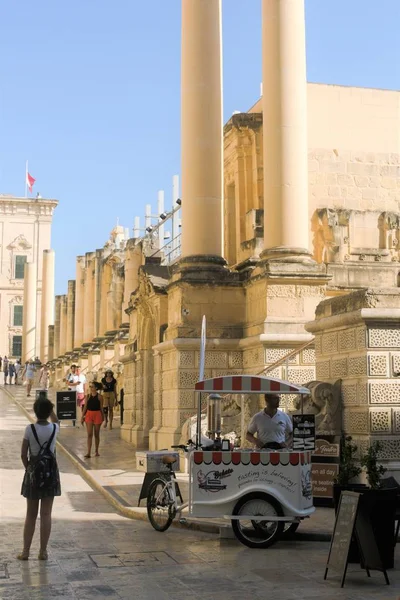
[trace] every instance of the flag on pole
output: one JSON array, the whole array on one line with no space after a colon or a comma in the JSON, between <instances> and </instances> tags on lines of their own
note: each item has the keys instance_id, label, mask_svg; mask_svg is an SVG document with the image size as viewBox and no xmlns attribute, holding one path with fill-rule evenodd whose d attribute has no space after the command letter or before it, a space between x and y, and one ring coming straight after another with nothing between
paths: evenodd
<instances>
[{"instance_id":1,"label":"flag on pole","mask_svg":"<svg viewBox=\"0 0 400 600\"><path fill-rule=\"evenodd\" d=\"M30 193L32 193L34 182L35 184L36 179L31 176L27 170L26 175L26 184L28 188Z\"/></svg>"}]
</instances>

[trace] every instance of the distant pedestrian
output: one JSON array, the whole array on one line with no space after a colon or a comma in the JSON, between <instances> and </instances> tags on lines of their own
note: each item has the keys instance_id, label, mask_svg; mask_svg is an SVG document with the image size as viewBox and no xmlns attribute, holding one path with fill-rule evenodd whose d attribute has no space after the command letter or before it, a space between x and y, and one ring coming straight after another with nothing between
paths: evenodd
<instances>
[{"instance_id":1,"label":"distant pedestrian","mask_svg":"<svg viewBox=\"0 0 400 600\"><path fill-rule=\"evenodd\" d=\"M105 417L105 421L104 428L107 428L108 420L109 418L109 429L112 430L113 418L113 414L114 408L117 403L117 382L113 374L112 370L108 369L105 374L101 381L103 388L103 403L104 409Z\"/></svg>"},{"instance_id":2,"label":"distant pedestrian","mask_svg":"<svg viewBox=\"0 0 400 600\"><path fill-rule=\"evenodd\" d=\"M78 380L78 377L76 373L76 368L77 368L75 364L71 365L70 370L67 374L63 381L67 384L68 388L68 390L73 391L75 391L75 385Z\"/></svg>"},{"instance_id":3,"label":"distant pedestrian","mask_svg":"<svg viewBox=\"0 0 400 600\"><path fill-rule=\"evenodd\" d=\"M7 356L5 356L3 362L4 383L4 385L6 385L9 372L9 362Z\"/></svg>"},{"instance_id":4,"label":"distant pedestrian","mask_svg":"<svg viewBox=\"0 0 400 600\"><path fill-rule=\"evenodd\" d=\"M3 361L2 357L0 355L0 371L2 369L2 365Z\"/></svg>"},{"instance_id":5,"label":"distant pedestrian","mask_svg":"<svg viewBox=\"0 0 400 600\"><path fill-rule=\"evenodd\" d=\"M32 387L35 375L35 366L32 360L28 361L26 361L24 369L22 374L22 378L26 381L27 389L27 397L30 397L31 394L30 394Z\"/></svg>"},{"instance_id":6,"label":"distant pedestrian","mask_svg":"<svg viewBox=\"0 0 400 600\"><path fill-rule=\"evenodd\" d=\"M34 402L34 410L37 420L36 425L28 425L25 430L21 451L21 457L25 470L21 493L27 500L27 511L23 536L23 551L16 557L20 560L28 560L36 523L40 500L40 547L38 560L48 560L47 546L51 530L51 519L54 497L62 495L58 468L55 456L55 448L57 436L59 432L59 426L57 417L54 412L54 407L51 401L47 399L39 399Z\"/></svg>"},{"instance_id":7,"label":"distant pedestrian","mask_svg":"<svg viewBox=\"0 0 400 600\"><path fill-rule=\"evenodd\" d=\"M86 390L86 376L81 372L79 364L75 368L74 376L74 380L69 383L71 389L76 391L76 399L77 405L83 412L83 407L85 403L85 399L87 391Z\"/></svg>"},{"instance_id":8,"label":"distant pedestrian","mask_svg":"<svg viewBox=\"0 0 400 600\"><path fill-rule=\"evenodd\" d=\"M91 458L91 453L93 438L93 434L94 432L95 444L95 456L99 457L100 429L104 420L103 403L103 399L97 388L95 382L92 382L89 386L89 393L86 399L81 420L82 425L86 422L87 436L87 453L84 458Z\"/></svg>"},{"instance_id":9,"label":"distant pedestrian","mask_svg":"<svg viewBox=\"0 0 400 600\"><path fill-rule=\"evenodd\" d=\"M16 374L15 367L14 363L10 362L9 365L9 378L10 386L13 382L13 380Z\"/></svg>"},{"instance_id":10,"label":"distant pedestrian","mask_svg":"<svg viewBox=\"0 0 400 600\"><path fill-rule=\"evenodd\" d=\"M40 371L39 381L39 385L40 389L48 391L47 390L49 389L50 381L50 374L49 367L47 364L43 365Z\"/></svg>"},{"instance_id":11,"label":"distant pedestrian","mask_svg":"<svg viewBox=\"0 0 400 600\"><path fill-rule=\"evenodd\" d=\"M15 364L15 384L17 384L17 386L20 382L20 378L19 380L21 369L21 363L20 359L18 359Z\"/></svg>"}]
</instances>

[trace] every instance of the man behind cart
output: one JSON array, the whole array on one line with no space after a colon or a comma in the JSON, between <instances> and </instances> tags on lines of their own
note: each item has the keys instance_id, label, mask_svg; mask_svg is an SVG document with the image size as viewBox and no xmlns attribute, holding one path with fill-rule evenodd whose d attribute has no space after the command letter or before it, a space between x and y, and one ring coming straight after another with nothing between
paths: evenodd
<instances>
[{"instance_id":1,"label":"man behind cart","mask_svg":"<svg viewBox=\"0 0 400 600\"><path fill-rule=\"evenodd\" d=\"M265 401L266 405L264 409L254 415L249 424L246 439L260 449L265 449L278 450L291 447L293 428L291 418L285 413L279 409L280 397L276 394L265 394Z\"/></svg>"}]
</instances>

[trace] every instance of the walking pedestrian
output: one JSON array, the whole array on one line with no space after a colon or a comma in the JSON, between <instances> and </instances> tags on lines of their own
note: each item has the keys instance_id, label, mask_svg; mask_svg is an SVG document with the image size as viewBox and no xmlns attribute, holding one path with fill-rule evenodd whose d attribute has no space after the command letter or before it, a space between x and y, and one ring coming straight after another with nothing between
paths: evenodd
<instances>
[{"instance_id":1,"label":"walking pedestrian","mask_svg":"<svg viewBox=\"0 0 400 600\"><path fill-rule=\"evenodd\" d=\"M5 356L3 362L4 383L5 386L7 383L8 374L9 370L9 362L7 356Z\"/></svg>"},{"instance_id":2,"label":"walking pedestrian","mask_svg":"<svg viewBox=\"0 0 400 600\"><path fill-rule=\"evenodd\" d=\"M91 382L89 389L89 394L86 399L81 420L82 425L86 422L87 436L87 453L84 458L91 458L91 453L93 437L94 432L95 444L95 456L99 457L100 429L104 420L103 403L103 399L94 382Z\"/></svg>"},{"instance_id":3,"label":"walking pedestrian","mask_svg":"<svg viewBox=\"0 0 400 600\"><path fill-rule=\"evenodd\" d=\"M85 403L86 393L86 377L81 371L79 365L76 365L74 373L74 378L69 383L70 389L75 390L76 392L76 399L77 405L83 412L83 407Z\"/></svg>"},{"instance_id":4,"label":"walking pedestrian","mask_svg":"<svg viewBox=\"0 0 400 600\"><path fill-rule=\"evenodd\" d=\"M20 382L21 363L20 359L18 359L15 364L15 383L17 386Z\"/></svg>"},{"instance_id":5,"label":"walking pedestrian","mask_svg":"<svg viewBox=\"0 0 400 600\"><path fill-rule=\"evenodd\" d=\"M31 394L30 394L32 387L35 375L35 366L32 360L28 360L30 361L26 361L24 369L22 374L22 378L26 381L27 389L27 397L30 397Z\"/></svg>"},{"instance_id":6,"label":"walking pedestrian","mask_svg":"<svg viewBox=\"0 0 400 600\"><path fill-rule=\"evenodd\" d=\"M37 420L35 425L28 425L25 430L21 451L21 457L25 470L21 493L27 500L27 510L23 535L23 551L16 557L20 560L28 560L40 503L40 548L38 560L48 560L47 547L51 530L51 519L54 496L61 496L61 489L59 472L55 456L55 448L57 436L59 432L59 425L57 417L54 412L54 406L49 399L39 399L34 402L34 410Z\"/></svg>"},{"instance_id":7,"label":"walking pedestrian","mask_svg":"<svg viewBox=\"0 0 400 600\"><path fill-rule=\"evenodd\" d=\"M13 382L13 378L14 378L16 373L15 371L15 367L14 363L10 362L9 365L9 378L10 386Z\"/></svg>"},{"instance_id":8,"label":"walking pedestrian","mask_svg":"<svg viewBox=\"0 0 400 600\"><path fill-rule=\"evenodd\" d=\"M50 375L49 366L50 365L47 364L43 365L40 371L39 382L39 386L42 390L46 390L46 392L49 388L50 382Z\"/></svg>"},{"instance_id":9,"label":"walking pedestrian","mask_svg":"<svg viewBox=\"0 0 400 600\"><path fill-rule=\"evenodd\" d=\"M113 412L117 402L117 382L113 374L112 370L108 369L105 374L101 381L103 388L103 404L105 411L105 421L104 428L107 428L108 421L109 419L109 429L112 430L113 420Z\"/></svg>"},{"instance_id":10,"label":"walking pedestrian","mask_svg":"<svg viewBox=\"0 0 400 600\"><path fill-rule=\"evenodd\" d=\"M0 356L0 371L2 368L3 358Z\"/></svg>"}]
</instances>

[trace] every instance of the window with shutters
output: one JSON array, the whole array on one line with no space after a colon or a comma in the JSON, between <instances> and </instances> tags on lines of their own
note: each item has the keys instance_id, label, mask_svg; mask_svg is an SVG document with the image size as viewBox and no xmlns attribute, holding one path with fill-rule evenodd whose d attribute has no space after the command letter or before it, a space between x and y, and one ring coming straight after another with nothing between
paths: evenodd
<instances>
[{"instance_id":1,"label":"window with shutters","mask_svg":"<svg viewBox=\"0 0 400 600\"><path fill-rule=\"evenodd\" d=\"M23 255L18 255L16 256L15 257L15 279L24 279L24 270L25 264L27 261L27 256Z\"/></svg>"},{"instance_id":2,"label":"window with shutters","mask_svg":"<svg viewBox=\"0 0 400 600\"><path fill-rule=\"evenodd\" d=\"M17 335L12 337L12 356L15 357L21 357L22 353L22 336Z\"/></svg>"},{"instance_id":3,"label":"window with shutters","mask_svg":"<svg viewBox=\"0 0 400 600\"><path fill-rule=\"evenodd\" d=\"M22 326L23 322L23 306L21 305L15 305L13 308L13 325L16 326Z\"/></svg>"}]
</instances>

